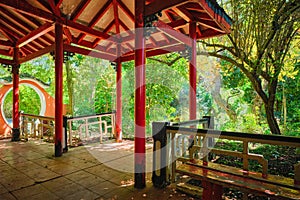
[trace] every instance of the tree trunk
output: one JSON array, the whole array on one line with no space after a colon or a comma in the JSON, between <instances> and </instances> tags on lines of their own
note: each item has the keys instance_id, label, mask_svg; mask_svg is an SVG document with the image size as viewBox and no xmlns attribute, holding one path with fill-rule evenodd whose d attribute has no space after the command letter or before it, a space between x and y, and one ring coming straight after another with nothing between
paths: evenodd
<instances>
[{"instance_id":1,"label":"tree trunk","mask_svg":"<svg viewBox=\"0 0 300 200\"><path fill-rule=\"evenodd\" d=\"M70 65L70 61L68 60L65 65L66 67L67 81L68 95L69 99L68 112L69 115L73 116L74 113L73 112L74 109L73 108L74 103L73 102L73 79L72 70Z\"/></svg>"},{"instance_id":2,"label":"tree trunk","mask_svg":"<svg viewBox=\"0 0 300 200\"><path fill-rule=\"evenodd\" d=\"M274 104L267 102L269 103L265 104L265 108L267 120L268 124L270 128L270 131L273 133L271 134L276 134L280 135L281 134L279 126L274 114Z\"/></svg>"}]
</instances>

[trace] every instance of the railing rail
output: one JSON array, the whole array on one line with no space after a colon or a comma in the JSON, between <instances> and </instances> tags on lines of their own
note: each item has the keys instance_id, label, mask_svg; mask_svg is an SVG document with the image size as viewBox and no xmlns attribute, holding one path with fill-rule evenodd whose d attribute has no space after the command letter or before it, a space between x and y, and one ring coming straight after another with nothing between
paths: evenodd
<instances>
[{"instance_id":1,"label":"railing rail","mask_svg":"<svg viewBox=\"0 0 300 200\"><path fill-rule=\"evenodd\" d=\"M64 120L66 120L66 124L69 137L69 145L73 146L73 137L77 136L81 139L86 139L92 137L96 133L90 133L93 132L88 129L94 125L98 125L98 132L97 130L96 135L100 134L100 141L102 144L103 136L108 134L109 133L109 129L111 129L110 136L115 133L115 111L111 112L103 113L99 114L82 116L72 117L68 117ZM73 128L75 123L80 123L76 128L76 129Z\"/></svg>"}]
</instances>

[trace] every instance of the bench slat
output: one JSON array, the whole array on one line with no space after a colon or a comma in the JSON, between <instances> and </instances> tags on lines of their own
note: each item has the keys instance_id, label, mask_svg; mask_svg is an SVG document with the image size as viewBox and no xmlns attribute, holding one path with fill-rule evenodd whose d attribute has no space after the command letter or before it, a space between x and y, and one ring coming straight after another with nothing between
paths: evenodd
<instances>
[{"instance_id":1,"label":"bench slat","mask_svg":"<svg viewBox=\"0 0 300 200\"><path fill-rule=\"evenodd\" d=\"M246 192L263 195L271 197L279 197L282 199L287 199L300 200L300 190L297 190L284 187L265 182L265 181L253 179L248 179L250 178L227 173L214 170L207 168L204 166L198 166L187 164L183 164L176 167L176 172L185 175L192 177L199 180L204 180L226 187L239 189Z\"/></svg>"},{"instance_id":2,"label":"bench slat","mask_svg":"<svg viewBox=\"0 0 300 200\"><path fill-rule=\"evenodd\" d=\"M201 160L191 160L193 161L187 160L182 160L180 161L187 163L185 164L193 165L213 170L221 172L223 172L239 176L244 176L248 178L253 179L260 180L268 183L273 184L280 186L286 187L297 190L300 189L300 187L294 184L294 180L290 178L268 174L269 175L265 178L262 177L262 173L258 172L248 171L248 175L245 175L246 171L243 170L238 168L225 165L216 163L208 162L208 166L203 166L203 161Z\"/></svg>"}]
</instances>

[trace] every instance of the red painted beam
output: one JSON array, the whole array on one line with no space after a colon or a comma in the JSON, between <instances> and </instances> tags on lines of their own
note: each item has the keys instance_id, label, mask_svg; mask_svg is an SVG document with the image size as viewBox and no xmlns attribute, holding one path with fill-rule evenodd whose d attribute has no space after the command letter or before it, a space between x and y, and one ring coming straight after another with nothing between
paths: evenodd
<instances>
[{"instance_id":1,"label":"red painted beam","mask_svg":"<svg viewBox=\"0 0 300 200\"><path fill-rule=\"evenodd\" d=\"M224 28L223 29L227 34L230 33L230 29L231 25L221 16L215 13L214 10L211 9L207 3L206 0L198 0L201 6L208 14L219 26L220 27Z\"/></svg>"},{"instance_id":2,"label":"red painted beam","mask_svg":"<svg viewBox=\"0 0 300 200\"><path fill-rule=\"evenodd\" d=\"M19 64L24 63L28 61L41 56L48 53L53 51L55 48L55 44L48 46L38 51L32 53L31 51L30 54L25 57L19 59Z\"/></svg>"},{"instance_id":3,"label":"red painted beam","mask_svg":"<svg viewBox=\"0 0 300 200\"><path fill-rule=\"evenodd\" d=\"M87 26L91 28L94 27L99 20L104 16L107 11L111 8L112 4L112 0L108 0L105 5L101 8L90 22ZM77 41L79 42L83 41L82 40L86 35L85 33L81 33L78 37Z\"/></svg>"},{"instance_id":4,"label":"red painted beam","mask_svg":"<svg viewBox=\"0 0 300 200\"><path fill-rule=\"evenodd\" d=\"M20 0L1 0L0 2L0 6L6 7L20 12L23 13L25 13L31 16L35 17L48 21L53 22L60 19L56 17L56 16L41 9L34 7L27 2L28 1Z\"/></svg>"},{"instance_id":5,"label":"red painted beam","mask_svg":"<svg viewBox=\"0 0 300 200\"><path fill-rule=\"evenodd\" d=\"M32 31L35 30L35 29L24 21L19 18L15 17L12 13L1 7L0 6L0 11L4 13L10 18L14 20L14 22L17 26L21 26L22 27L28 31ZM46 42L46 43L51 44L53 43L50 39L45 36L43 36L40 38ZM34 18L35 21L32 21L32 17L31 17L27 19L33 22L34 23L36 21ZM39 21L36 25L39 26L41 25ZM21 15L23 15L22 13Z\"/></svg>"},{"instance_id":6,"label":"red painted beam","mask_svg":"<svg viewBox=\"0 0 300 200\"><path fill-rule=\"evenodd\" d=\"M13 43L9 41L0 40L0 46L9 47L13 47Z\"/></svg>"},{"instance_id":7,"label":"red painted beam","mask_svg":"<svg viewBox=\"0 0 300 200\"><path fill-rule=\"evenodd\" d=\"M0 58L0 63L2 64L13 65L16 63L12 60L2 58Z\"/></svg>"},{"instance_id":8,"label":"red painted beam","mask_svg":"<svg viewBox=\"0 0 300 200\"><path fill-rule=\"evenodd\" d=\"M120 21L119 23L120 19L119 21L118 7L117 0L113 0L113 5L115 24L116 33L119 34L120 32Z\"/></svg>"},{"instance_id":9,"label":"red painted beam","mask_svg":"<svg viewBox=\"0 0 300 200\"><path fill-rule=\"evenodd\" d=\"M169 53L182 51L186 49L186 46L183 44L177 44L177 45L165 47L153 49L148 49L146 52L146 57L150 57L164 54ZM129 61L134 60L134 52L127 52L127 53L122 55L121 61L124 62L125 62Z\"/></svg>"},{"instance_id":10,"label":"red painted beam","mask_svg":"<svg viewBox=\"0 0 300 200\"><path fill-rule=\"evenodd\" d=\"M161 11L172 7L176 5L180 5L187 2L187 0L163 0L165 1L159 0L154 0L152 3L148 4L145 8L145 16L147 16L152 15Z\"/></svg>"},{"instance_id":11,"label":"red painted beam","mask_svg":"<svg viewBox=\"0 0 300 200\"><path fill-rule=\"evenodd\" d=\"M72 14L70 19L73 21L76 21L80 15L81 15L84 10L89 4L91 1L92 0L82 0L79 5L78 5L76 9Z\"/></svg>"},{"instance_id":12,"label":"red painted beam","mask_svg":"<svg viewBox=\"0 0 300 200\"><path fill-rule=\"evenodd\" d=\"M135 180L134 188L145 188L146 184L146 148L145 149L146 142L145 140L146 134L145 126L146 120L146 66L145 44L144 31L144 18L145 0L135 0L135 62L135 135L134 146L135 152L134 156L135 170L134 182Z\"/></svg>"},{"instance_id":13,"label":"red painted beam","mask_svg":"<svg viewBox=\"0 0 300 200\"><path fill-rule=\"evenodd\" d=\"M73 46L65 44L64 46L64 50L67 51L68 51L81 54L84 55L90 56L92 57L99 58L111 61L115 61L117 57L114 55L109 54L96 51L90 50L84 48L76 47L78 46Z\"/></svg>"},{"instance_id":14,"label":"red painted beam","mask_svg":"<svg viewBox=\"0 0 300 200\"><path fill-rule=\"evenodd\" d=\"M56 23L55 26L55 36L56 34L55 43L55 157L59 157L62 156L63 150L63 63L64 55L63 50L64 52L63 45L63 28L62 24Z\"/></svg>"},{"instance_id":15,"label":"red painted beam","mask_svg":"<svg viewBox=\"0 0 300 200\"><path fill-rule=\"evenodd\" d=\"M90 27L88 27L84 25L74 22L70 20L66 20L66 25L68 28L80 31L87 35L90 35L97 38L106 39L110 38L110 35L109 35L105 33L94 29Z\"/></svg>"},{"instance_id":16,"label":"red painted beam","mask_svg":"<svg viewBox=\"0 0 300 200\"><path fill-rule=\"evenodd\" d=\"M130 10L123 2L122 0L117 0L118 3L120 7L124 12L132 21L133 23L135 19L134 16L134 15Z\"/></svg>"},{"instance_id":17,"label":"red painted beam","mask_svg":"<svg viewBox=\"0 0 300 200\"><path fill-rule=\"evenodd\" d=\"M156 27L162 31L162 32L166 34L170 37L178 41L179 42L183 43L190 47L192 45L192 41L191 38L188 37L172 28L172 27L163 22L159 20L160 21L155 22L154 25Z\"/></svg>"},{"instance_id":18,"label":"red painted beam","mask_svg":"<svg viewBox=\"0 0 300 200\"><path fill-rule=\"evenodd\" d=\"M189 79L190 83L189 98L189 112L190 120L193 120L197 118L197 99L196 95L197 87L197 64L196 60L197 56L197 51L196 47L197 39L196 26L197 28L196 22L191 22L189 26L189 33L192 40L191 53L192 53L191 58L189 65Z\"/></svg>"},{"instance_id":19,"label":"red painted beam","mask_svg":"<svg viewBox=\"0 0 300 200\"><path fill-rule=\"evenodd\" d=\"M46 22L45 24L36 29L32 31L28 34L22 38L18 40L17 44L15 45L21 47L29 43L43 35L54 29L52 23Z\"/></svg>"},{"instance_id":20,"label":"red painted beam","mask_svg":"<svg viewBox=\"0 0 300 200\"><path fill-rule=\"evenodd\" d=\"M61 14L59 8L55 5L55 1L51 0L48 0L49 5L53 13L57 16L61 16Z\"/></svg>"}]
</instances>

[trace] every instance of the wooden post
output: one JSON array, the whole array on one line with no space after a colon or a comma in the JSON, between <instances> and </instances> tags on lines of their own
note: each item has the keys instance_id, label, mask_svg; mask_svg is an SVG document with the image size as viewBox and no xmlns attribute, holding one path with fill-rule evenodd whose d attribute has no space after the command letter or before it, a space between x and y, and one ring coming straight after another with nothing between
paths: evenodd
<instances>
[{"instance_id":1,"label":"wooden post","mask_svg":"<svg viewBox=\"0 0 300 200\"><path fill-rule=\"evenodd\" d=\"M12 67L13 85L13 120L12 137L12 141L19 141L20 139L19 114L19 67L20 69L19 60L19 49L20 48L16 47L14 49L14 58L13 58L15 63Z\"/></svg>"},{"instance_id":2,"label":"wooden post","mask_svg":"<svg viewBox=\"0 0 300 200\"><path fill-rule=\"evenodd\" d=\"M63 134L63 55L63 28L61 24L56 22L55 27L55 157L59 157L62 156L63 150L62 140Z\"/></svg>"},{"instance_id":3,"label":"wooden post","mask_svg":"<svg viewBox=\"0 0 300 200\"><path fill-rule=\"evenodd\" d=\"M134 188L144 188L146 185L146 180L145 173L146 169L145 140L145 124L146 118L145 113L146 89L145 64L146 60L145 56L145 50L144 25L144 14L145 0L135 0L135 153L134 157L135 167L135 178L134 176L135 183Z\"/></svg>"},{"instance_id":4,"label":"wooden post","mask_svg":"<svg viewBox=\"0 0 300 200\"><path fill-rule=\"evenodd\" d=\"M117 71L116 78L117 83L116 94L116 141L118 142L122 142L122 66L120 54L121 54L121 46L122 45L118 44L117 54L118 56L116 64L116 73Z\"/></svg>"},{"instance_id":5,"label":"wooden post","mask_svg":"<svg viewBox=\"0 0 300 200\"><path fill-rule=\"evenodd\" d=\"M189 79L190 83L189 102L189 106L190 120L193 120L197 118L197 104L196 100L197 80L197 72L196 59L197 55L196 42L196 35L197 37L196 28L196 22L191 22L189 25L189 36L190 36L192 40L191 55L191 59L189 65Z\"/></svg>"}]
</instances>

